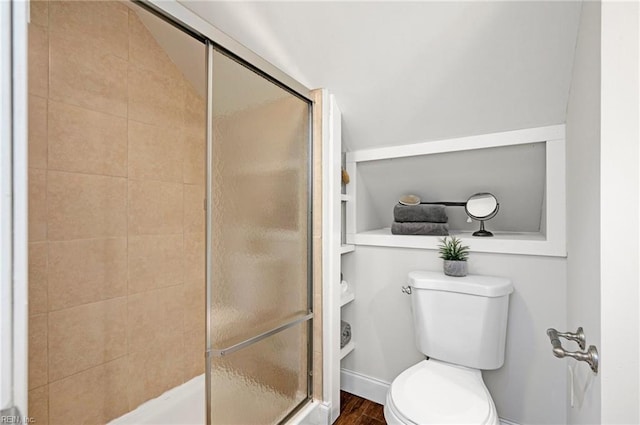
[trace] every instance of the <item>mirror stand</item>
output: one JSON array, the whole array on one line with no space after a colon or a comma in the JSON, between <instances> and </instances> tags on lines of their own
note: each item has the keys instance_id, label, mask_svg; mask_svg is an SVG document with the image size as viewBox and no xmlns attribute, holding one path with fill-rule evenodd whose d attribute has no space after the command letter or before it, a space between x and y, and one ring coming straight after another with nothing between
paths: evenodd
<instances>
[{"instance_id":1,"label":"mirror stand","mask_svg":"<svg viewBox=\"0 0 640 425\"><path fill-rule=\"evenodd\" d=\"M486 230L484 224L484 220L480 220L480 229L472 234L472 236L485 237L492 237L493 235L493 233L489 231Z\"/></svg>"}]
</instances>

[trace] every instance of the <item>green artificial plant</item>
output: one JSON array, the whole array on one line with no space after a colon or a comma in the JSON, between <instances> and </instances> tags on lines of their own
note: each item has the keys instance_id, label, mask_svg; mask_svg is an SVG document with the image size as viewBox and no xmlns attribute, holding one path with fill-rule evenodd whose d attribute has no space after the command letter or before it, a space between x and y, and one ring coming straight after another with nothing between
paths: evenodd
<instances>
[{"instance_id":1,"label":"green artificial plant","mask_svg":"<svg viewBox=\"0 0 640 425\"><path fill-rule=\"evenodd\" d=\"M440 239L440 244L438 250L440 254L440 258L450 261L467 261L470 247L462 245L461 240L454 236L453 236Z\"/></svg>"}]
</instances>

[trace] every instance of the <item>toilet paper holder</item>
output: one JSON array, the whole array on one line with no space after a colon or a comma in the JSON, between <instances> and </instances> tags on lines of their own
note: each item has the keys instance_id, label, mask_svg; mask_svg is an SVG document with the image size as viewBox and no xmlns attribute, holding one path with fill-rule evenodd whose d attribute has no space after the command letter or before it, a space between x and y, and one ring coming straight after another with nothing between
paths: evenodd
<instances>
[{"instance_id":1,"label":"toilet paper holder","mask_svg":"<svg viewBox=\"0 0 640 425\"><path fill-rule=\"evenodd\" d=\"M588 363L592 370L596 375L598 372L599 357L596 347L592 345L589 346L586 352L580 351L568 351L563 348L559 338L563 338L577 342L580 348L584 351L586 344L586 338L582 327L579 327L575 333L569 332L559 332L555 329L551 328L547 329L547 335L549 336L552 347L553 347L552 352L554 356L559 358L570 357L578 361L583 361Z\"/></svg>"}]
</instances>

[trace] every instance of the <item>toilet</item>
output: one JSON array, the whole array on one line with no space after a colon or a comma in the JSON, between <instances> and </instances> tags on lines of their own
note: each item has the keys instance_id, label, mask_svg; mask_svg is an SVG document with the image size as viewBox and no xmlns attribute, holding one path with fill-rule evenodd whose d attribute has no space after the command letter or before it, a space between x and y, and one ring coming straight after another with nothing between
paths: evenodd
<instances>
[{"instance_id":1,"label":"toilet","mask_svg":"<svg viewBox=\"0 0 640 425\"><path fill-rule=\"evenodd\" d=\"M503 364L505 347L509 294L513 292L513 285L508 278L473 275L462 277L448 277L439 272L415 271L408 274L409 289L404 291L410 294L417 348L428 358L407 369L394 379L387 394L384 415L388 424L426 425L431 424L451 424L498 425L499 421L494 403L481 375L481 370L499 369Z\"/></svg>"}]
</instances>

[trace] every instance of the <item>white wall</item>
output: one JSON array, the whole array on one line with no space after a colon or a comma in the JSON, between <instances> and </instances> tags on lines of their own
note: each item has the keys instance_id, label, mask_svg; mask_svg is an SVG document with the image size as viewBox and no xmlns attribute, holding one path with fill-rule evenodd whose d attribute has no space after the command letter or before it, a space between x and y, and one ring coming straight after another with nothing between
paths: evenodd
<instances>
[{"instance_id":1,"label":"white wall","mask_svg":"<svg viewBox=\"0 0 640 425\"><path fill-rule=\"evenodd\" d=\"M564 123L580 6L577 1L466 1L417 1L411 2L373 1L241 2L180 0L183 4L308 87L329 87L340 103L344 119L343 132L345 140L352 149L448 138Z\"/></svg>"},{"instance_id":2,"label":"white wall","mask_svg":"<svg viewBox=\"0 0 640 425\"><path fill-rule=\"evenodd\" d=\"M567 331L575 331L579 325L584 328L588 343L601 348L600 339L600 55L600 2L587 2L583 4L574 62L572 81L568 104L566 128L567 134L567 252ZM574 424L598 423L600 418L600 401L601 379L597 377L585 394L582 405L576 400L574 409L567 405L568 422ZM576 387L591 373L587 364L583 363L577 365ZM567 349L576 350L575 344L563 342ZM569 360L558 360L569 366Z\"/></svg>"},{"instance_id":3,"label":"white wall","mask_svg":"<svg viewBox=\"0 0 640 425\"><path fill-rule=\"evenodd\" d=\"M564 364L552 356L546 329L550 327L566 328L566 262L564 258L472 253L469 262L469 273L510 277L516 289L511 297L505 365L500 370L484 372L485 379L501 417L522 424L557 424L566 422L566 384ZM343 308L343 319L351 323L356 349L342 363L343 368L388 382L409 366L420 361L422 357L415 347L409 297L401 293L400 287L406 284L406 276L410 270L441 270L442 262L435 251L425 250L357 246L355 253L347 254L343 260L343 274L357 293L355 302Z\"/></svg>"},{"instance_id":4,"label":"white wall","mask_svg":"<svg viewBox=\"0 0 640 425\"><path fill-rule=\"evenodd\" d=\"M640 423L640 384L638 379L640 372L640 351L638 341L640 332L639 313L640 306L639 295L639 204L639 125L640 101L639 38L640 4L636 2L617 2L603 1L602 6L601 29L601 91L601 295L602 413L602 424Z\"/></svg>"}]
</instances>

